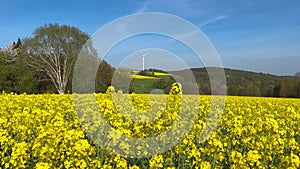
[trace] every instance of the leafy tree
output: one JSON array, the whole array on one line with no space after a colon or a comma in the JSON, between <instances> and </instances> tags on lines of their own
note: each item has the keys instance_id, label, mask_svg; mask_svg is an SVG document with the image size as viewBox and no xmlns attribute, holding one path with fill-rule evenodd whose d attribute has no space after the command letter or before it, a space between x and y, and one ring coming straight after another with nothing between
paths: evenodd
<instances>
[{"instance_id":1,"label":"leafy tree","mask_svg":"<svg viewBox=\"0 0 300 169\"><path fill-rule=\"evenodd\" d=\"M87 41L90 38L87 34L74 27L65 25L61 26L57 24L47 24L40 27L33 32L33 37L24 39L23 49L26 57L26 61L29 65L37 70L45 73L49 77L59 93L62 94L66 92L66 88L69 82L72 71L77 57L82 47Z\"/></svg>"},{"instance_id":2,"label":"leafy tree","mask_svg":"<svg viewBox=\"0 0 300 169\"><path fill-rule=\"evenodd\" d=\"M22 46L22 42L20 38L18 38L17 42L14 46L13 44L13 49L17 49L17 50L21 48Z\"/></svg>"},{"instance_id":3,"label":"leafy tree","mask_svg":"<svg viewBox=\"0 0 300 169\"><path fill-rule=\"evenodd\" d=\"M16 67L13 65L9 64L8 65L6 61L7 55L7 53L5 52L1 52L0 55L0 90L3 91L10 92L14 92L15 79L16 73Z\"/></svg>"},{"instance_id":4,"label":"leafy tree","mask_svg":"<svg viewBox=\"0 0 300 169\"><path fill-rule=\"evenodd\" d=\"M281 79L281 85L280 96L283 97L296 97L296 93L298 92L295 91L295 87L296 85L290 77L285 77Z\"/></svg>"},{"instance_id":5,"label":"leafy tree","mask_svg":"<svg viewBox=\"0 0 300 169\"><path fill-rule=\"evenodd\" d=\"M19 50L21 46L21 45L20 41L17 47L15 42L14 41L11 45L7 45L3 48L2 53L2 58L6 64L12 64L16 62L17 57L19 53Z\"/></svg>"},{"instance_id":6,"label":"leafy tree","mask_svg":"<svg viewBox=\"0 0 300 169\"><path fill-rule=\"evenodd\" d=\"M114 74L115 69L104 60L102 60L102 61L99 65L98 71L96 77L96 84L95 88L96 92L105 92L105 91L111 84L112 78Z\"/></svg>"},{"instance_id":7,"label":"leafy tree","mask_svg":"<svg viewBox=\"0 0 300 169\"><path fill-rule=\"evenodd\" d=\"M297 86L297 97L300 98L300 81Z\"/></svg>"},{"instance_id":8,"label":"leafy tree","mask_svg":"<svg viewBox=\"0 0 300 169\"><path fill-rule=\"evenodd\" d=\"M277 83L274 88L273 91L273 96L276 97L280 97L281 85L281 83Z\"/></svg>"},{"instance_id":9,"label":"leafy tree","mask_svg":"<svg viewBox=\"0 0 300 169\"><path fill-rule=\"evenodd\" d=\"M22 60L21 56L16 57L16 62L7 62L7 58L9 58L8 53L6 52L0 52L0 91L12 92L19 93L38 93L39 91L37 87L39 82L36 80L35 76L35 72L26 65Z\"/></svg>"},{"instance_id":10,"label":"leafy tree","mask_svg":"<svg viewBox=\"0 0 300 169\"><path fill-rule=\"evenodd\" d=\"M238 95L239 90L239 86L237 85L233 85L229 86L227 91L228 95Z\"/></svg>"},{"instance_id":11,"label":"leafy tree","mask_svg":"<svg viewBox=\"0 0 300 169\"><path fill-rule=\"evenodd\" d=\"M116 90L122 90L123 93L129 93L130 89L130 82L132 79L132 75L130 71L126 69L116 69L114 72L114 77L113 81L111 85L114 85L116 88ZM105 77L104 75L103 77Z\"/></svg>"}]
</instances>

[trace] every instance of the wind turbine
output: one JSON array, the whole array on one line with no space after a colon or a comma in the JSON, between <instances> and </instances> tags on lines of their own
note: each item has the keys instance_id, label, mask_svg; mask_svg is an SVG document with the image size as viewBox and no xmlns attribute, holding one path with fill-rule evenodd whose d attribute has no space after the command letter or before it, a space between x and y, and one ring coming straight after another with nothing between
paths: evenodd
<instances>
[{"instance_id":1,"label":"wind turbine","mask_svg":"<svg viewBox=\"0 0 300 169\"><path fill-rule=\"evenodd\" d=\"M138 52L142 58L142 68L143 72L145 69L145 65L144 60L145 60L145 56L147 56L149 52L143 54L140 52Z\"/></svg>"}]
</instances>

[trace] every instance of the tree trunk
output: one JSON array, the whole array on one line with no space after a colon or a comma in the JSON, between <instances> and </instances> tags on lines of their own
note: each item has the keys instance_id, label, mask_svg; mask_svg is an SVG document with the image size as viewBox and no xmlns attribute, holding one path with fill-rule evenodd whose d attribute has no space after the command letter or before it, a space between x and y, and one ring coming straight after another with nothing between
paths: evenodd
<instances>
[{"instance_id":1,"label":"tree trunk","mask_svg":"<svg viewBox=\"0 0 300 169\"><path fill-rule=\"evenodd\" d=\"M65 91L64 91L60 89L58 89L58 93L61 94L65 94Z\"/></svg>"}]
</instances>

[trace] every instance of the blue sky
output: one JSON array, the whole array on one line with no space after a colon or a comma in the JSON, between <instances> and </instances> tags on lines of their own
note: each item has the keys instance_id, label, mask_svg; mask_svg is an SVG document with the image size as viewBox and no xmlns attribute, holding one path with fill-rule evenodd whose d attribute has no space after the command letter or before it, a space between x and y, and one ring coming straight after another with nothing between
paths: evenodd
<instances>
[{"instance_id":1,"label":"blue sky","mask_svg":"<svg viewBox=\"0 0 300 169\"><path fill-rule=\"evenodd\" d=\"M0 48L12 42L16 41L18 37L29 37L35 29L47 23L55 23L71 25L76 27L92 36L99 28L119 17L140 12L163 12L175 15L185 19L195 25L206 34L218 52L224 66L235 69L240 69L282 75L293 75L300 70L300 1L294 0L267 0L263 1L255 0L244 1L232 0L225 1L219 0L138 0L140 1L126 0L107 1L101 0L80 1L56 0L47 1L31 0L0 0ZM114 66L118 66L123 57L121 51L125 49L124 46L157 47L173 47L179 44L167 46L161 45L154 40L161 41L165 38L149 37L136 37L138 38L126 41L115 48L116 52L112 52L107 56L107 60ZM181 53L185 51L183 56L188 65L192 67L202 66L187 58L189 53L183 48L176 48L177 50L182 49ZM142 40L148 42L145 46L136 43ZM130 54L129 51L123 51L124 55Z\"/></svg>"}]
</instances>

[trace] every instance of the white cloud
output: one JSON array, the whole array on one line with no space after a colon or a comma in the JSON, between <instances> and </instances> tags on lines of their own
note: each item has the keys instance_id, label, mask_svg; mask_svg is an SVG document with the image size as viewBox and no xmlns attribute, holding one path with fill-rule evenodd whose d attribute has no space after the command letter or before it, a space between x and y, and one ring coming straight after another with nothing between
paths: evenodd
<instances>
[{"instance_id":1,"label":"white cloud","mask_svg":"<svg viewBox=\"0 0 300 169\"><path fill-rule=\"evenodd\" d=\"M149 7L151 3L151 0L150 0L146 1L146 2L142 4L143 5L139 7L135 12L136 13L142 13L148 11Z\"/></svg>"},{"instance_id":2,"label":"white cloud","mask_svg":"<svg viewBox=\"0 0 300 169\"><path fill-rule=\"evenodd\" d=\"M206 21L199 25L199 27L203 27L216 22L224 19L229 17L229 15L223 15L216 17Z\"/></svg>"},{"instance_id":3,"label":"white cloud","mask_svg":"<svg viewBox=\"0 0 300 169\"><path fill-rule=\"evenodd\" d=\"M149 11L163 12L177 15L183 17L196 17L203 13L205 11L202 9L196 8L196 5L197 7L199 3L197 2L196 4L194 1L186 0L175 1L171 0L162 0L164 1L158 0L147 0L141 4L139 4L139 6L135 11L134 9L134 13L141 13Z\"/></svg>"},{"instance_id":4,"label":"white cloud","mask_svg":"<svg viewBox=\"0 0 300 169\"><path fill-rule=\"evenodd\" d=\"M192 31L180 34L176 35L176 39L180 39L179 40L184 38L192 36L199 32L198 30L193 30L195 31Z\"/></svg>"}]
</instances>

